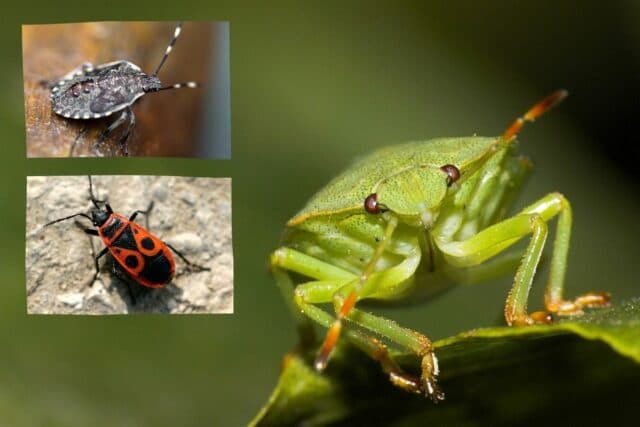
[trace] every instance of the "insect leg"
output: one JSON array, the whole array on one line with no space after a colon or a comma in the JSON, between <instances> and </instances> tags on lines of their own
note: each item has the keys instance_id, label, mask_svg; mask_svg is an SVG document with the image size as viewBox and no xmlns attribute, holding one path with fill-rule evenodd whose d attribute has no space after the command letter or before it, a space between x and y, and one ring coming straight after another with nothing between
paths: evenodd
<instances>
[{"instance_id":1,"label":"insect leg","mask_svg":"<svg viewBox=\"0 0 640 427\"><path fill-rule=\"evenodd\" d=\"M482 283L492 280L505 277L511 274L516 270L520 263L522 258L522 254L516 251L511 251L479 265L462 269L457 268L453 268L445 264L441 268L445 275L456 284L465 285L470 285Z\"/></svg>"},{"instance_id":2,"label":"insect leg","mask_svg":"<svg viewBox=\"0 0 640 427\"><path fill-rule=\"evenodd\" d=\"M360 277L337 267L290 248L281 247L271 255L271 266L280 288L294 315L303 341L309 341L308 332L311 328L300 315L300 311L313 320L328 328L332 328L337 319L314 305L333 301L338 309L344 306L344 302L360 284ZM430 340L425 336L409 329L403 328L390 320L362 312L352 307L346 317L351 321L378 334L415 353L422 358L422 374L419 380L391 368L392 363L379 347L371 347L368 336L365 351L381 363L395 384L412 391L419 390L435 400L440 400L443 396L437 387L437 360L433 352ZM396 266L370 274L369 280L360 287L359 296L363 297L373 294L381 288L392 285L395 289L415 272L421 258L418 250ZM316 281L300 284L293 291L291 281L284 269L316 279ZM316 368L324 368L316 362ZM349 331L348 324L345 330Z\"/></svg>"},{"instance_id":3,"label":"insect leg","mask_svg":"<svg viewBox=\"0 0 640 427\"><path fill-rule=\"evenodd\" d=\"M99 259L103 256L108 252L108 247L103 248L97 256L95 254L95 250L93 242L93 239L89 238L91 249L92 258L94 259L95 272L90 282L89 281L89 286L93 286L93 284L96 280L99 274ZM75 224L78 228L82 229L84 233L90 236L99 236L97 230L90 228L86 228L80 223L76 221Z\"/></svg>"},{"instance_id":4,"label":"insect leg","mask_svg":"<svg viewBox=\"0 0 640 427\"><path fill-rule=\"evenodd\" d=\"M146 227L148 230L149 228L149 220L148 216L153 208L154 206L154 201L151 201L149 205L146 210L137 210L131 214L130 218L129 216L129 221L134 221L138 214L141 214L145 215Z\"/></svg>"},{"instance_id":5,"label":"insect leg","mask_svg":"<svg viewBox=\"0 0 640 427\"><path fill-rule=\"evenodd\" d=\"M99 145L100 145L110 136L112 132L128 120L131 124L132 117L130 116L133 114L130 108L125 108L118 118L111 123L99 136L96 142L93 147L93 151L97 151ZM128 137L131 130L131 125L130 125L124 135L125 137L125 142ZM122 137L120 143L122 146ZM128 155L128 151L127 151L125 155ZM133 119L134 124L136 119Z\"/></svg>"},{"instance_id":6,"label":"insect leg","mask_svg":"<svg viewBox=\"0 0 640 427\"><path fill-rule=\"evenodd\" d=\"M192 269L196 271L210 271L210 268L198 265L189 261L187 258L171 245L165 242L166 245L177 255L186 263L190 270Z\"/></svg>"},{"instance_id":7,"label":"insect leg","mask_svg":"<svg viewBox=\"0 0 640 427\"><path fill-rule=\"evenodd\" d=\"M424 390L420 379L404 372L390 356L387 347L379 340L366 334L360 330L352 328L347 325L344 329L344 333L350 340L354 344L372 358L380 363L384 372L388 375L391 382L395 385L407 391L419 394L423 394ZM306 299L313 300L314 298L312 289L316 288L320 290L335 287L340 283L323 282L319 281L317 282L310 282L300 285L296 289L295 301L300 311L321 325L330 328L334 322L335 318ZM430 395L434 401L442 400L445 396L436 389L435 383ZM312 292L306 292L300 289L302 287Z\"/></svg>"},{"instance_id":8,"label":"insect leg","mask_svg":"<svg viewBox=\"0 0 640 427\"><path fill-rule=\"evenodd\" d=\"M127 142L132 131L135 126L136 120L135 121L135 115L130 107L124 110L128 113L129 124L126 130L119 140L119 143L123 152L123 155L128 157L129 155L128 146Z\"/></svg>"},{"instance_id":9,"label":"insect leg","mask_svg":"<svg viewBox=\"0 0 640 427\"><path fill-rule=\"evenodd\" d=\"M386 217L387 223L384 235L378 244L373 255L365 267L356 284L344 300L341 305L340 309L338 310L336 319L328 331L323 345L315 363L317 370L321 370L325 367L329 357L339 337L342 324L342 319L347 316L356 303L360 295L362 288L369 278L374 269L376 264L382 255L398 223L397 218L389 213Z\"/></svg>"},{"instance_id":10,"label":"insect leg","mask_svg":"<svg viewBox=\"0 0 640 427\"><path fill-rule=\"evenodd\" d=\"M386 337L417 354L421 359L421 375L419 379L396 371L390 374L393 383L409 391L422 394L436 402L444 399L444 394L438 386L439 367L437 358L434 352L432 342L428 337L413 330L401 327L396 323L380 316L375 315L353 308L347 318L376 333ZM384 364L387 361L381 361L383 369L387 369Z\"/></svg>"},{"instance_id":11,"label":"insect leg","mask_svg":"<svg viewBox=\"0 0 640 427\"><path fill-rule=\"evenodd\" d=\"M551 193L523 210L523 213L537 213L546 219L550 215L558 214L558 223L554 242L549 279L545 293L545 306L547 310L560 316L581 314L583 308L590 308L608 305L611 296L606 292L592 292L576 297L573 301L565 300L563 294L564 282L572 223L572 210L569 202L561 193Z\"/></svg>"},{"instance_id":12,"label":"insect leg","mask_svg":"<svg viewBox=\"0 0 640 427\"><path fill-rule=\"evenodd\" d=\"M76 137L73 142L70 148L69 155L68 157L72 157L76 146L79 140L83 137L86 132L87 128L87 124L84 124Z\"/></svg>"},{"instance_id":13,"label":"insect leg","mask_svg":"<svg viewBox=\"0 0 640 427\"><path fill-rule=\"evenodd\" d=\"M293 272L319 280L331 280L335 282L348 282L357 279L356 275L310 256L287 247L281 247L272 253L270 260L271 271L296 323L301 343L305 345L314 344L315 331L309 321L310 316L304 316L301 312L300 307L296 304L294 292L294 285L288 272ZM329 327L334 318L323 312L330 320Z\"/></svg>"},{"instance_id":14,"label":"insect leg","mask_svg":"<svg viewBox=\"0 0 640 427\"><path fill-rule=\"evenodd\" d=\"M415 353L421 358L422 370L420 378L414 377L403 372L397 366L389 357L385 347L380 343L372 347L371 342L367 341L363 350L373 358L381 363L383 370L389 374L391 381L396 385L412 392L423 394L435 401L443 400L444 394L438 389L437 378L439 373L438 362L433 350L432 342L425 336L413 330L401 327L396 323L382 317L361 311L356 308L352 308L347 317L351 321ZM314 305L328 302L335 299L335 295L348 295L353 288L353 283L346 283L338 281L316 281L300 284L295 288L294 300L301 311L312 319L324 326L331 328L336 319ZM406 278L406 272L411 269L404 265L388 271L376 279L397 283L400 278ZM363 343L361 338L355 342L362 348ZM348 331L349 327L346 323L343 328ZM360 336L368 336L360 332ZM340 298L340 304L345 298Z\"/></svg>"},{"instance_id":15,"label":"insect leg","mask_svg":"<svg viewBox=\"0 0 640 427\"><path fill-rule=\"evenodd\" d=\"M103 256L108 252L108 248L106 247L102 249L98 255L94 257L95 272L90 284L91 287L99 275L99 259ZM95 254L93 246L93 241L91 240L92 253L94 253ZM89 234L94 235L91 233L86 233ZM91 230L94 231L96 230Z\"/></svg>"},{"instance_id":16,"label":"insect leg","mask_svg":"<svg viewBox=\"0 0 640 427\"><path fill-rule=\"evenodd\" d=\"M513 285L509 293L505 307L505 317L508 324L520 325L551 322L551 316L545 312L527 313L527 302L534 275L539 262L548 232L546 222L555 216L559 216L557 236L553 246L550 278L545 297L547 310L563 315L568 314L576 314L584 307L602 306L608 304L609 295L605 293L589 293L571 302L564 301L561 296L564 281L571 225L571 208L565 197L557 193L551 193L523 210L520 214L488 227L466 240L457 242L439 242L438 247L443 253L447 262L455 267L464 267L475 266L500 253L530 233L531 239L516 273Z\"/></svg>"}]
</instances>

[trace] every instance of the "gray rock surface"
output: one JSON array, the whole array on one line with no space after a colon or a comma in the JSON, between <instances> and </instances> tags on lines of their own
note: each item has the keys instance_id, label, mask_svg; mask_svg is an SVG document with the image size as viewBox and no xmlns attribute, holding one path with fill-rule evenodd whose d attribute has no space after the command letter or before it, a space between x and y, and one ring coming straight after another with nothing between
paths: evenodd
<instances>
[{"instance_id":1,"label":"gray rock surface","mask_svg":"<svg viewBox=\"0 0 640 427\"><path fill-rule=\"evenodd\" d=\"M92 254L92 243L96 255L104 246L100 238L87 236L75 223L73 219L44 227L50 221L80 212L88 213L91 206L87 176L52 176L48 177L27 177L26 235L26 279L27 311L31 314L119 314L143 312L158 313L233 313L233 263L231 225L231 180L227 178L205 178L141 176L93 176L94 192L97 199L107 199L114 211L128 217L133 211L146 209L153 200L154 206L149 216L139 215L135 221L178 250L193 263L208 267L211 271L190 272L183 261L175 255L177 275L169 285L158 289L146 288L130 280L123 280L113 273L113 259L108 255L100 259L100 273L94 284L90 283L95 270ZM90 228L90 221L78 216L77 221Z\"/></svg>"}]
</instances>

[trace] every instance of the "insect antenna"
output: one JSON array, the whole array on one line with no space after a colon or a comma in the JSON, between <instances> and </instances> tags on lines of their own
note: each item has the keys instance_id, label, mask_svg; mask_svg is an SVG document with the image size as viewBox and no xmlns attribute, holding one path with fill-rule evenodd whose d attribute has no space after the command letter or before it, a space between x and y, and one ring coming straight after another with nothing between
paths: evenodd
<instances>
[{"instance_id":1,"label":"insect antenna","mask_svg":"<svg viewBox=\"0 0 640 427\"><path fill-rule=\"evenodd\" d=\"M89 175L88 177L89 181L89 185L90 199L93 204L97 209L101 209L98 203L103 203L101 204L106 205L106 201L104 200L99 200L94 196L91 176Z\"/></svg>"},{"instance_id":2,"label":"insect antenna","mask_svg":"<svg viewBox=\"0 0 640 427\"><path fill-rule=\"evenodd\" d=\"M181 33L182 23L178 22L175 29L174 34L168 45L163 57L152 76L153 77L157 77L158 73L171 52L176 41ZM197 88L199 85L195 82L191 81L189 82L179 83L164 87L157 90L158 91L166 90L170 89L189 88Z\"/></svg>"},{"instance_id":3,"label":"insect antenna","mask_svg":"<svg viewBox=\"0 0 640 427\"><path fill-rule=\"evenodd\" d=\"M189 81L191 82L187 82L174 84L170 86L165 87L161 87L158 91L166 90L170 89L189 88L196 88L200 86L197 82Z\"/></svg>"},{"instance_id":4,"label":"insect antenna","mask_svg":"<svg viewBox=\"0 0 640 427\"><path fill-rule=\"evenodd\" d=\"M523 116L517 118L505 131L502 136L503 141L508 142L512 140L519 132L526 122L532 122L546 112L563 100L569 93L565 90L557 90L557 91L543 99L530 108Z\"/></svg>"},{"instance_id":5,"label":"insect antenna","mask_svg":"<svg viewBox=\"0 0 640 427\"><path fill-rule=\"evenodd\" d=\"M174 34L167 47L162 59L156 69L152 76L155 77L158 75L159 71L168 57L173 47L181 32L182 23L178 22L175 29Z\"/></svg>"},{"instance_id":6,"label":"insect antenna","mask_svg":"<svg viewBox=\"0 0 640 427\"><path fill-rule=\"evenodd\" d=\"M84 217L92 221L91 217L88 215L84 213L78 213L66 217L57 219L49 222L42 227L46 227L56 223L60 222L80 216Z\"/></svg>"}]
</instances>

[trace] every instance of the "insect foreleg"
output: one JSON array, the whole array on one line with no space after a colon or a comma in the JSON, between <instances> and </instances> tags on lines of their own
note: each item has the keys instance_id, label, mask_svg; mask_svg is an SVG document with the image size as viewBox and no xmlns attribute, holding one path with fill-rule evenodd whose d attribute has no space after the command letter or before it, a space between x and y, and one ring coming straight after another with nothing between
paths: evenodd
<instances>
[{"instance_id":1,"label":"insect foreleg","mask_svg":"<svg viewBox=\"0 0 640 427\"><path fill-rule=\"evenodd\" d=\"M517 251L510 251L502 255L496 257L496 258L475 266L462 269L449 266L445 263L440 267L446 277L456 284L461 285L473 285L508 276L512 274L518 267L522 259L522 254Z\"/></svg>"},{"instance_id":2,"label":"insect foreleg","mask_svg":"<svg viewBox=\"0 0 640 427\"><path fill-rule=\"evenodd\" d=\"M527 313L527 302L534 275L539 262L548 232L546 222L559 214L557 234L553 247L551 274L545 297L547 310L562 315L579 313L582 307L607 305L609 298L607 293L592 293L582 296L571 302L562 300L562 293L572 221L570 204L561 194L553 193L544 197L515 216L493 225L483 230L466 240L457 242L438 242L439 249L443 252L448 263L457 267L475 266L503 251L527 235L531 235L531 239L516 273L513 285L509 293L505 307L505 316L507 323L519 325L551 322L551 316L545 312Z\"/></svg>"},{"instance_id":3,"label":"insect foreleg","mask_svg":"<svg viewBox=\"0 0 640 427\"><path fill-rule=\"evenodd\" d=\"M362 331L345 325L343 332L351 342L372 358L380 363L384 371L389 377L392 383L410 392L421 394L423 390L419 379L404 372L400 368L390 356L386 347L381 341L366 334ZM340 284L335 282L319 281L303 283L297 287L294 298L298 310L319 324L327 328L331 327L335 320L333 316L313 304L316 303L327 302ZM309 340L309 336L304 336L304 340ZM302 322L299 326L305 325Z\"/></svg>"},{"instance_id":4,"label":"insect foreleg","mask_svg":"<svg viewBox=\"0 0 640 427\"><path fill-rule=\"evenodd\" d=\"M564 281L572 222L572 210L569 202L561 193L551 193L523 210L523 213L538 213L546 221L553 216L558 215L558 222L555 240L553 244L553 255L551 261L551 269L545 293L545 306L548 311L561 315L572 315L581 314L583 308L597 307L607 305L610 299L609 293L605 292L589 293L579 296L572 301L563 300Z\"/></svg>"},{"instance_id":5,"label":"insect foreleg","mask_svg":"<svg viewBox=\"0 0 640 427\"><path fill-rule=\"evenodd\" d=\"M387 212L387 223L383 237L379 242L371 258L363 270L357 282L343 301L339 310L338 309L336 319L328 331L324 343L316 360L315 365L317 370L322 370L325 366L332 350L339 337L343 318L347 316L356 303L360 296L362 288L369 278L374 269L376 264L383 254L394 231L398 223L397 217Z\"/></svg>"},{"instance_id":6,"label":"insect foreleg","mask_svg":"<svg viewBox=\"0 0 640 427\"><path fill-rule=\"evenodd\" d=\"M345 305L345 301L357 288L358 297L378 296L384 297L387 289L402 292L402 283L406 283L408 278L412 276L420 262L421 256L418 251L396 266L377 272L366 272L367 279L361 283L361 277L318 259L289 248L283 247L273 253L271 259L272 269L283 294L288 301L294 300L296 305L291 307L298 324L298 331L305 331L310 328L299 314L300 311L313 320L325 327L333 328L337 319L313 304L333 302L339 313ZM372 357L380 362L394 384L413 392L425 393L435 400L440 400L444 397L435 384L438 371L437 363L430 341L427 337L381 317L362 312L352 306L345 317L361 326L382 336L422 357L422 373L420 379L402 373L388 356L385 348L379 343L372 343L372 338L358 330L345 326L345 333L350 337L355 336L355 343ZM284 269L310 277L316 280L298 285L292 293L291 281ZM331 328L323 346L333 348L337 341L339 334L330 335ZM316 363L316 369L324 368ZM386 233L386 239L391 236Z\"/></svg>"}]
</instances>

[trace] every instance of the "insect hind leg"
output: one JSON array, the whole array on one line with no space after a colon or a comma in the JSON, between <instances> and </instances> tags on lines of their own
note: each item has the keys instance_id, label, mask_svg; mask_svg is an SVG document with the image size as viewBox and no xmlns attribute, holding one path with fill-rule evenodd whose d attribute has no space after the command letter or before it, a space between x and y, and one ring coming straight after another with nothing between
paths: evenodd
<instances>
[{"instance_id":1,"label":"insect hind leg","mask_svg":"<svg viewBox=\"0 0 640 427\"><path fill-rule=\"evenodd\" d=\"M188 270L191 271L197 272L202 271L210 271L210 268L202 266L199 265L191 262L179 251L171 245L170 244L165 242L167 246L168 247L179 257L181 258L184 263L188 266Z\"/></svg>"}]
</instances>

